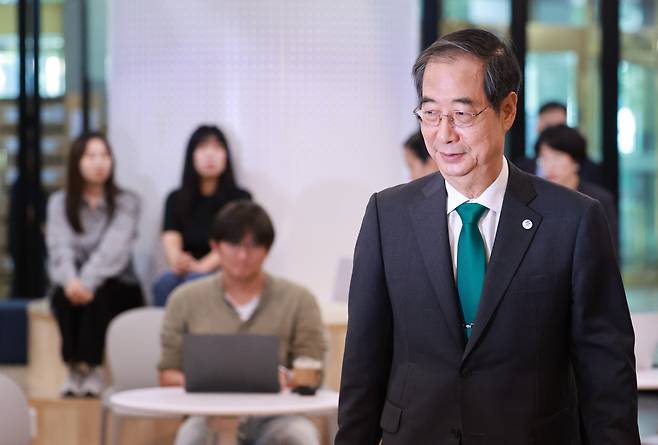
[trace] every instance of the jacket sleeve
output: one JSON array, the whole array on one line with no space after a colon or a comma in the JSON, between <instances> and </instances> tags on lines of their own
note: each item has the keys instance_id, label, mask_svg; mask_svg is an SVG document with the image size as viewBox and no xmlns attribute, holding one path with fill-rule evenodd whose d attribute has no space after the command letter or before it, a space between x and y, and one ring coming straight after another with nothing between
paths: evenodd
<instances>
[{"instance_id":1,"label":"jacket sleeve","mask_svg":"<svg viewBox=\"0 0 658 445\"><path fill-rule=\"evenodd\" d=\"M377 198L376 194L371 197L367 207L355 248L353 269L349 294L348 317L348 325L342 373L338 418L339 428L335 441L335 445L377 445L381 438L380 418L385 399L392 358L392 311L385 276L381 240Z\"/></svg>"},{"instance_id":2,"label":"jacket sleeve","mask_svg":"<svg viewBox=\"0 0 658 445\"><path fill-rule=\"evenodd\" d=\"M324 328L319 307L313 295L308 291L304 289L301 294L294 321L294 331L290 347L293 360L299 357L309 357L323 361L326 350L326 344Z\"/></svg>"},{"instance_id":3,"label":"jacket sleeve","mask_svg":"<svg viewBox=\"0 0 658 445\"><path fill-rule=\"evenodd\" d=\"M183 337L187 329L188 309L189 301L186 297L185 292L182 292L180 287L175 290L167 301L165 314L161 328L160 335L160 359L157 366L160 371L171 369L182 370L182 349Z\"/></svg>"},{"instance_id":4,"label":"jacket sleeve","mask_svg":"<svg viewBox=\"0 0 658 445\"><path fill-rule=\"evenodd\" d=\"M640 445L637 423L637 390L634 351L634 335L623 285L602 206L598 201L592 201L579 224L572 267L572 297L571 342L572 360L577 384L582 438L583 445Z\"/></svg>"},{"instance_id":5,"label":"jacket sleeve","mask_svg":"<svg viewBox=\"0 0 658 445\"><path fill-rule=\"evenodd\" d=\"M70 279L78 277L75 263L76 259L76 254L74 245L75 235L66 217L65 202L65 198L63 193L59 192L50 197L47 208L46 231L46 241L48 256L48 271L50 279L53 283L64 287Z\"/></svg>"},{"instance_id":6,"label":"jacket sleeve","mask_svg":"<svg viewBox=\"0 0 658 445\"><path fill-rule=\"evenodd\" d=\"M131 260L133 244L136 238L140 209L139 199L131 193L125 192L117 198L117 204L114 215L107 227L99 244L80 270L80 278L84 285L93 292L107 279L117 275L123 271Z\"/></svg>"}]
</instances>

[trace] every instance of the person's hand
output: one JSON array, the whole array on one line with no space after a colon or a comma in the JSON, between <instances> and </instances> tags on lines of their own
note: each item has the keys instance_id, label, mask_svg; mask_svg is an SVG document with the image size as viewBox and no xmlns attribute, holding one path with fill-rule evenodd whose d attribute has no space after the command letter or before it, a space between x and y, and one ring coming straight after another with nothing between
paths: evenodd
<instances>
[{"instance_id":1,"label":"person's hand","mask_svg":"<svg viewBox=\"0 0 658 445\"><path fill-rule=\"evenodd\" d=\"M83 287L79 295L80 306L81 305L85 305L90 303L94 299L94 295L90 290L83 286Z\"/></svg>"},{"instance_id":2,"label":"person's hand","mask_svg":"<svg viewBox=\"0 0 658 445\"><path fill-rule=\"evenodd\" d=\"M194 259L190 262L188 271L190 272L201 273L205 273L202 262L195 259Z\"/></svg>"},{"instance_id":3,"label":"person's hand","mask_svg":"<svg viewBox=\"0 0 658 445\"><path fill-rule=\"evenodd\" d=\"M213 271L214 269L210 268L208 262L199 260L193 259L190 265L189 271L192 272L203 274L205 274Z\"/></svg>"},{"instance_id":4,"label":"person's hand","mask_svg":"<svg viewBox=\"0 0 658 445\"><path fill-rule=\"evenodd\" d=\"M65 284L64 291L65 295L73 305L81 305L88 304L93 298L93 293L88 289L84 285L78 278L72 278Z\"/></svg>"},{"instance_id":5,"label":"person's hand","mask_svg":"<svg viewBox=\"0 0 658 445\"><path fill-rule=\"evenodd\" d=\"M160 386L184 386L185 380L183 372L179 370L175 369L168 369L160 372L159 375L159 382Z\"/></svg>"},{"instance_id":6,"label":"person's hand","mask_svg":"<svg viewBox=\"0 0 658 445\"><path fill-rule=\"evenodd\" d=\"M196 261L192 255L185 251L181 251L176 257L172 269L174 273L178 275L182 275L188 273L191 269L192 264Z\"/></svg>"},{"instance_id":7,"label":"person's hand","mask_svg":"<svg viewBox=\"0 0 658 445\"><path fill-rule=\"evenodd\" d=\"M64 289L64 293L67 298L73 304L79 304L79 298L80 290L84 287L79 279L73 278L66 282Z\"/></svg>"},{"instance_id":8,"label":"person's hand","mask_svg":"<svg viewBox=\"0 0 658 445\"><path fill-rule=\"evenodd\" d=\"M220 266L221 261L219 255L215 250L210 250L212 251L202 258L198 259L193 259L190 268L190 272L195 272L201 274L206 274L217 270Z\"/></svg>"},{"instance_id":9,"label":"person's hand","mask_svg":"<svg viewBox=\"0 0 658 445\"><path fill-rule=\"evenodd\" d=\"M284 392L283 391L291 387L292 381L291 371L285 367L283 366L279 366L279 377L280 391Z\"/></svg>"}]
</instances>

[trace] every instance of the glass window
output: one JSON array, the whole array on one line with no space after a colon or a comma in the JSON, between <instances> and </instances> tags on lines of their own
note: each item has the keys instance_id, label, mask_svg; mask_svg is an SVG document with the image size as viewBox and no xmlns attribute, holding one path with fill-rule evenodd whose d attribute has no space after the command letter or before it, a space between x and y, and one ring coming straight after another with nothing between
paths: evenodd
<instances>
[{"instance_id":1,"label":"glass window","mask_svg":"<svg viewBox=\"0 0 658 445\"><path fill-rule=\"evenodd\" d=\"M64 40L62 36L56 35L42 35L40 39L41 44L39 62L39 87L41 97L50 98L65 96L65 71L64 48Z\"/></svg>"},{"instance_id":2,"label":"glass window","mask_svg":"<svg viewBox=\"0 0 658 445\"><path fill-rule=\"evenodd\" d=\"M525 84L526 91L525 102L526 110L532 110L532 113L526 112L526 156L534 158L534 143L537 137L537 111L545 102L554 101L564 103L567 107L567 123L572 126L578 126L578 54L574 51L536 51L527 53L526 61Z\"/></svg>"},{"instance_id":3,"label":"glass window","mask_svg":"<svg viewBox=\"0 0 658 445\"><path fill-rule=\"evenodd\" d=\"M588 156L598 162L601 158L600 135L601 131L600 88L600 28L596 14L597 0L534 0L529 3L528 46L526 57L525 89L526 141L525 152L528 157L534 157L534 146L537 136L537 121L539 108L546 102L555 101L563 103L567 108L567 125L578 127L588 140Z\"/></svg>"},{"instance_id":4,"label":"glass window","mask_svg":"<svg viewBox=\"0 0 658 445\"><path fill-rule=\"evenodd\" d=\"M620 225L621 255L624 279L632 306L641 310L646 309L648 304L656 309L655 294L646 290L658 287L658 256L657 241L658 219L656 199L656 172L658 161L656 156L658 117L656 102L658 79L658 61L656 57L656 1L622 0L620 5L621 59L619 67L620 91L618 117L619 176L620 182Z\"/></svg>"},{"instance_id":5,"label":"glass window","mask_svg":"<svg viewBox=\"0 0 658 445\"><path fill-rule=\"evenodd\" d=\"M61 187L63 183L63 173L65 165L65 153L68 147L67 130L68 111L71 104L77 104L81 101L76 98L72 98L66 74L66 64L70 54L74 54L79 44L79 37L73 41L71 33L65 35L64 22L70 17L79 23L79 16L76 8L72 7L65 8L63 0L47 0L41 2L41 8L39 70L39 88L41 100L41 120L42 124L41 145L42 159L41 182L46 195ZM67 20L67 25L72 24Z\"/></svg>"},{"instance_id":6,"label":"glass window","mask_svg":"<svg viewBox=\"0 0 658 445\"><path fill-rule=\"evenodd\" d=\"M16 25L17 21L17 7L15 2L0 2L0 99L15 99L19 93L19 71L18 48L18 37Z\"/></svg>"},{"instance_id":7,"label":"glass window","mask_svg":"<svg viewBox=\"0 0 658 445\"><path fill-rule=\"evenodd\" d=\"M10 204L16 176L15 162L18 149L18 130L19 112L18 107L19 85L19 66L17 20L17 6L15 1L0 1L0 298L4 298L11 294L11 289L13 277L13 254L15 246L12 242L12 231L14 227L8 223L12 210Z\"/></svg>"},{"instance_id":8,"label":"glass window","mask_svg":"<svg viewBox=\"0 0 658 445\"><path fill-rule=\"evenodd\" d=\"M508 26L511 18L511 11L510 0L472 0L468 1L460 0L446 0L442 2L442 16L445 21L450 22L461 22L476 25L485 26L489 25L500 26Z\"/></svg>"},{"instance_id":9,"label":"glass window","mask_svg":"<svg viewBox=\"0 0 658 445\"><path fill-rule=\"evenodd\" d=\"M530 3L529 20L549 24L553 24L579 26L587 25L589 20L588 5L588 0L535 0Z\"/></svg>"},{"instance_id":10,"label":"glass window","mask_svg":"<svg viewBox=\"0 0 658 445\"><path fill-rule=\"evenodd\" d=\"M655 27L656 13L656 4L655 0L624 0L620 2L620 30L625 33L636 33L642 31L642 29Z\"/></svg>"}]
</instances>

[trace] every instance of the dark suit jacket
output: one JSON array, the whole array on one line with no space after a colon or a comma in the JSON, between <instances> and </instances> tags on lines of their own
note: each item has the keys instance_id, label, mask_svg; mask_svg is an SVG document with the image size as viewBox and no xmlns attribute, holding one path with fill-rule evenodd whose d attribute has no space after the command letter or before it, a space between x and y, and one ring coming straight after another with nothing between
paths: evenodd
<instances>
[{"instance_id":1,"label":"dark suit jacket","mask_svg":"<svg viewBox=\"0 0 658 445\"><path fill-rule=\"evenodd\" d=\"M618 244L618 216L613 195L607 190L593 183L583 180L581 180L578 186L577 190L582 193L592 198L597 200L602 204L609 226L614 246L617 252L619 251Z\"/></svg>"},{"instance_id":2,"label":"dark suit jacket","mask_svg":"<svg viewBox=\"0 0 658 445\"><path fill-rule=\"evenodd\" d=\"M509 180L472 337L465 343L448 239L445 182L438 173L376 194L370 198L356 246L349 300L349 319L341 387L337 445L376 445L382 437L384 445L462 444L467 445L563 445L572 443L574 419L570 409L571 363L574 371L580 409L582 443L590 445L639 445L633 345L634 337L622 283L602 207L599 202L521 171L510 164ZM533 222L529 230L522 226L524 219Z\"/></svg>"}]
</instances>

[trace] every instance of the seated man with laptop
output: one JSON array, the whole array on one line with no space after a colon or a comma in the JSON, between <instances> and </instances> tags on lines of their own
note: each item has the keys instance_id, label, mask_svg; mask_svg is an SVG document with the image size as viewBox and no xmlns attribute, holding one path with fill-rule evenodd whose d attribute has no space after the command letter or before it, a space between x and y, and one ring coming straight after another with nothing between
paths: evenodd
<instances>
[{"instance_id":1,"label":"seated man with laptop","mask_svg":"<svg viewBox=\"0 0 658 445\"><path fill-rule=\"evenodd\" d=\"M277 336L278 351L270 357L278 356L278 365L290 368L294 360L301 358L322 360L326 349L323 326L318 306L312 294L304 288L281 278L271 276L263 270L263 265L274 239L274 229L267 213L258 205L250 201L235 201L225 206L216 217L211 229L210 242L212 248L221 257L221 270L211 276L190 282L177 288L168 300L161 335L162 353L159 365L161 386L183 385L189 390L203 390L204 380L213 377L206 372L191 372L195 367L212 365L223 357L231 357L230 361L242 360L239 347L222 347L230 338L225 335L236 335L235 342L245 342L245 335L261 336L245 348L262 348L264 361L271 347L271 336ZM320 443L317 430L311 421L302 416L249 417L241 423L239 430L239 443L254 445L315 445ZM204 417L190 416L177 432L176 445L206 444L209 433ZM244 363L229 363L233 367L223 368L218 374L228 376L229 381L220 381L213 387L239 390L249 390L238 386L245 381L230 380L237 366L243 366L245 379L263 380L261 369L253 369L259 359L252 354ZM206 362L198 359L198 349L206 347L203 342L216 345L217 351L209 351ZM282 388L287 385L286 373L282 371L278 377ZM265 387L252 389L267 391L272 387L266 383ZM186 385L186 378L194 377L196 381ZM216 338L209 334L220 334Z\"/></svg>"}]
</instances>

